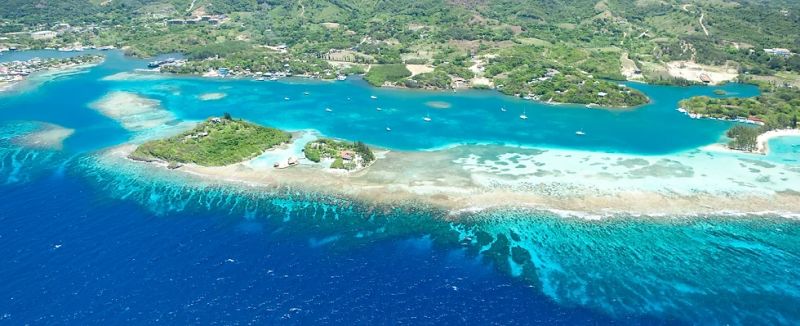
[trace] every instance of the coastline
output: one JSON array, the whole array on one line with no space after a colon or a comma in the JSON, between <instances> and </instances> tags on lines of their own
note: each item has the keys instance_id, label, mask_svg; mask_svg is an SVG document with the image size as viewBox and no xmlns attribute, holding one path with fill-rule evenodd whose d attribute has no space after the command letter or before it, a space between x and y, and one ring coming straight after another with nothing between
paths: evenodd
<instances>
[{"instance_id":1,"label":"coastline","mask_svg":"<svg viewBox=\"0 0 800 326\"><path fill-rule=\"evenodd\" d=\"M34 87L52 81L61 77L82 73L103 63L103 59L98 62L84 63L59 67L49 68L32 73L31 75L16 81L0 82L0 95L24 89L27 87Z\"/></svg>"},{"instance_id":2,"label":"coastline","mask_svg":"<svg viewBox=\"0 0 800 326\"><path fill-rule=\"evenodd\" d=\"M192 164L186 164L167 173L195 177L203 181L260 191L286 189L331 195L389 207L412 203L446 211L451 218L467 217L474 213L499 210L524 209L553 212L561 215L590 219L599 219L617 216L643 216L656 217L705 216L719 214L734 216L775 214L800 219L800 189L787 182L783 188L749 190L750 184L739 190L717 190L702 187L707 181L701 178L661 176L657 186L650 188L641 185L655 182L649 177L634 176L634 187L619 185L610 187L601 177L614 178L602 174L559 181L559 176L539 177L541 183L517 182L506 175L493 175L480 171L470 171L464 161L452 163L464 153L473 152L476 148L466 149L461 146L449 150L430 152L389 152L367 169L347 174L330 173L317 166L305 164L289 169L279 170L255 166L248 161L221 167L205 167ZM101 161L111 165L142 164L155 169L167 169L167 164L137 162L127 159L127 155L134 149L135 145L121 145L100 154ZM635 166L643 163L631 160L620 164ZM664 166L652 165L651 169L663 173ZM685 189L680 186L690 183ZM575 181L584 178L585 182Z\"/></svg>"},{"instance_id":3,"label":"coastline","mask_svg":"<svg viewBox=\"0 0 800 326\"><path fill-rule=\"evenodd\" d=\"M645 94L647 101L641 104L629 106L623 106L599 105L595 103L575 103L547 101L532 99L527 99L520 95L508 94L502 92L495 88L472 87L452 88L418 88L408 87L400 84L384 85L377 86L366 83L369 87L379 89L392 89L414 91L422 91L442 93L454 92L458 90L467 91L492 91L508 97L526 101L530 101L546 105L593 109L599 109L619 111L634 110L646 105L652 103L652 99ZM121 73L106 77L106 80L136 80L159 79L157 76L164 76L164 78L177 77L185 77L223 80L227 79L266 82L253 75L238 75L226 76L198 74L185 74L155 71L137 71L130 73ZM276 79L279 81L298 79L313 80L323 82L336 82L336 79L325 79L306 74L297 74ZM364 74L360 74L357 78L363 78ZM632 82L630 81L614 81L617 82Z\"/></svg>"},{"instance_id":4,"label":"coastline","mask_svg":"<svg viewBox=\"0 0 800 326\"><path fill-rule=\"evenodd\" d=\"M769 142L771 139L783 137L800 137L800 129L779 129L775 130L772 130L762 134L757 137L757 152L765 155L769 153Z\"/></svg>"}]
</instances>

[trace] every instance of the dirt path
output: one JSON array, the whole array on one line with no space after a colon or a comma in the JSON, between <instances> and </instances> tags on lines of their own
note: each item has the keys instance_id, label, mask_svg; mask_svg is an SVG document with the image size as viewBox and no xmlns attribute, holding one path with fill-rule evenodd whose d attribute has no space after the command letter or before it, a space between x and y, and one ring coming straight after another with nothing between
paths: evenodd
<instances>
[{"instance_id":1,"label":"dirt path","mask_svg":"<svg viewBox=\"0 0 800 326\"><path fill-rule=\"evenodd\" d=\"M303 1L299 1L298 3L301 8L301 10L299 16L299 17L304 18L305 10L304 4L301 2Z\"/></svg>"},{"instance_id":2,"label":"dirt path","mask_svg":"<svg viewBox=\"0 0 800 326\"><path fill-rule=\"evenodd\" d=\"M701 15L699 19L699 22L706 36L709 36L709 33L706 27L703 22L704 16L704 12L701 11Z\"/></svg>"},{"instance_id":3,"label":"dirt path","mask_svg":"<svg viewBox=\"0 0 800 326\"><path fill-rule=\"evenodd\" d=\"M195 5L197 0L192 0L192 2L190 4L189 9L188 7L187 12L191 13L194 8Z\"/></svg>"}]
</instances>

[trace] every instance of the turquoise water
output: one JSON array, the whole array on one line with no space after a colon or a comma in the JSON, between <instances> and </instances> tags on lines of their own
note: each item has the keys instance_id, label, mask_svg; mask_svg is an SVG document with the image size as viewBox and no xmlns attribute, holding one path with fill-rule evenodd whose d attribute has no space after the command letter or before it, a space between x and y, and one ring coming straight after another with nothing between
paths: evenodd
<instances>
[{"instance_id":1,"label":"turquoise water","mask_svg":"<svg viewBox=\"0 0 800 326\"><path fill-rule=\"evenodd\" d=\"M510 210L477 213L451 222L447 211L408 205L388 207L288 189L256 190L230 187L135 164L110 165L99 160L95 152L138 136L88 106L112 91L129 91L157 100L180 120L197 120L224 112L287 129L315 129L326 135L354 139L394 149L431 149L463 143L497 143L649 154L670 153L717 142L729 123L689 119L674 110L679 99L696 94L712 95L713 88L678 88L630 84L653 97L653 103L637 110L618 111L551 106L505 97L490 91L438 93L368 88L362 81L330 82L295 80L276 82L174 78L144 81L108 81L101 78L146 65L111 51L106 63L84 74L65 77L0 97L0 280L0 320L15 324L187 324L191 323L386 324L531 324L797 324L800 320L800 222L775 216L656 218L620 216L595 222L534 211ZM37 120L76 129L61 151L22 147L13 140L41 127ZM795 160L800 144L796 138L778 138L769 143L776 160ZM730 96L754 96L758 91L748 85L723 86ZM223 100L201 101L200 94L225 92ZM448 109L436 109L429 102L447 102ZM43 52L12 54L18 56L47 55ZM516 118L524 108L530 120ZM576 137L573 131L583 129L587 137ZM427 124L420 118L429 114L433 121Z\"/></svg>"},{"instance_id":2,"label":"turquoise water","mask_svg":"<svg viewBox=\"0 0 800 326\"><path fill-rule=\"evenodd\" d=\"M130 135L115 122L87 108L88 104L99 99L110 91L128 91L161 101L163 106L182 120L198 120L228 112L238 117L290 130L315 129L328 136L359 140L378 146L402 150L426 150L468 143L480 143L571 148L644 154L663 154L694 148L717 141L730 124L726 122L690 119L675 110L680 99L696 95L715 96L711 87L685 88L628 84L650 95L652 103L634 110L587 109L581 106L555 106L508 97L492 91L434 92L371 88L358 78L340 82L293 80L277 82L260 82L249 80L217 80L197 78L168 78L157 80L123 81L102 81L103 77L145 66L145 62L122 57L117 53L111 52L106 63L88 73L49 83L20 95L4 99L0 106L2 120L43 120L78 130L65 145L79 151L96 149L120 142ZM733 84L721 87L731 96L757 96L757 88L748 85ZM202 101L199 96L207 93L223 93L227 96L217 101ZM438 109L431 102L445 102L449 108ZM517 117L524 111L530 117L526 122ZM584 130L586 137L576 137L576 130ZM422 120L428 114L433 121L427 123Z\"/></svg>"}]
</instances>

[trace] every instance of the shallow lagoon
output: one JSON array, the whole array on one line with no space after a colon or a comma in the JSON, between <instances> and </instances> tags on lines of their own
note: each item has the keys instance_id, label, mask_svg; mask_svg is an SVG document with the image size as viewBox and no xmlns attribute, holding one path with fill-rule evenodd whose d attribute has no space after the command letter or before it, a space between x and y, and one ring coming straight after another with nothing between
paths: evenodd
<instances>
[{"instance_id":1,"label":"shallow lagoon","mask_svg":"<svg viewBox=\"0 0 800 326\"><path fill-rule=\"evenodd\" d=\"M49 323L245 323L464 323L529 323L546 321L565 324L644 324L687 323L796 324L800 294L795 281L800 275L799 223L776 216L675 218L617 217L595 222L526 211L476 213L472 220L448 221L446 212L416 207L377 207L343 198L320 196L289 190L276 193L236 189L172 174L98 164L93 152L140 136L88 107L111 91L128 91L157 100L180 120L191 121L225 113L292 130L315 129L328 136L357 139L392 149L427 150L463 143L496 143L655 155L684 152L718 141L728 122L692 120L675 111L675 102L691 94L712 95L713 88L677 88L634 85L653 97L654 103L637 110L614 111L538 104L483 91L439 93L367 88L361 81L333 82L294 80L275 82L181 78L115 81L102 78L145 65L110 52L108 62L84 74L67 77L0 98L0 163L1 280L14 280L1 285L0 320ZM21 147L4 136L20 137L38 126L14 121L43 121L75 130L61 151ZM772 140L770 160L793 160L799 147L795 137ZM756 95L753 87L726 85L729 95ZM200 94L226 93L219 101L200 101ZM529 121L516 118L525 108ZM421 120L427 113L434 119L430 124ZM587 137L576 137L574 131L583 129ZM285 150L296 155L297 147Z\"/></svg>"}]
</instances>

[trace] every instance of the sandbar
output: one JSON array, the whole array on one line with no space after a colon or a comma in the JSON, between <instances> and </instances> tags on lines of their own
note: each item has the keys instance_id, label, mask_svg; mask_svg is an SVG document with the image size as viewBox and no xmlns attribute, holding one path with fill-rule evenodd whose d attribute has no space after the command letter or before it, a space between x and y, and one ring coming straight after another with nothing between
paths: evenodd
<instances>
[{"instance_id":1,"label":"sandbar","mask_svg":"<svg viewBox=\"0 0 800 326\"><path fill-rule=\"evenodd\" d=\"M125 129L133 131L138 131L161 126L176 119L169 111L162 109L160 101L143 97L134 93L119 91L114 91L109 93L99 100L89 105L94 109L106 116L119 122Z\"/></svg>"},{"instance_id":2,"label":"sandbar","mask_svg":"<svg viewBox=\"0 0 800 326\"><path fill-rule=\"evenodd\" d=\"M227 94L218 92L213 92L215 93L206 93L202 94L198 97L200 100L207 101L219 100L224 98L228 95Z\"/></svg>"},{"instance_id":3,"label":"sandbar","mask_svg":"<svg viewBox=\"0 0 800 326\"><path fill-rule=\"evenodd\" d=\"M63 141L74 133L75 129L66 128L58 125L47 123L39 123L38 128L34 131L20 136L15 139L16 143L22 146L34 148L57 150L63 149Z\"/></svg>"}]
</instances>

